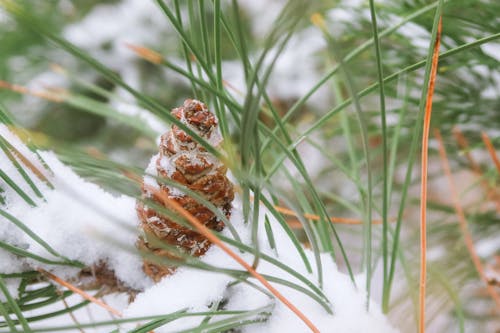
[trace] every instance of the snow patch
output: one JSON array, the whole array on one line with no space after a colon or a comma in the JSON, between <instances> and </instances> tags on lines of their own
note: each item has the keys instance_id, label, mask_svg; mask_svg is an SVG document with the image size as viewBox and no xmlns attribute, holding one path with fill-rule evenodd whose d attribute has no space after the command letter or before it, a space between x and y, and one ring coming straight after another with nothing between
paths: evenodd
<instances>
[{"instance_id":1,"label":"snow patch","mask_svg":"<svg viewBox=\"0 0 500 333\"><path fill-rule=\"evenodd\" d=\"M243 327L242 332L250 333L257 332L310 332L306 325L283 304L249 285L244 283L228 286L234 279L226 275L212 271L201 271L194 268L182 267L174 274L165 278L153 287L138 295L135 301L124 311L125 317L136 317L150 315L159 315L186 309L190 311L209 311L210 305L225 298L225 310L253 310L270 304L274 306L272 314L266 322ZM370 312L366 312L366 296L364 291L356 288L348 276L340 272L329 255L323 253L322 258L324 279L323 292L332 305L333 315L329 313L311 297L291 288L275 283L271 284L296 306L323 332L333 331L344 332L397 332L390 325L376 304L370 301ZM290 240L275 220L272 219L266 210L262 208L259 226L263 226L264 217L267 213L273 226L273 231L277 247L274 251L269 247L264 228L259 228L260 250L301 274L318 287L317 273L309 274L304 264ZM225 269L245 270L219 248L213 246L201 259L206 264ZM245 244L251 245L251 231L249 226L243 224L241 200L237 195L234 204L231 221ZM282 269L266 261L261 259L257 270L260 274L264 274L287 280L308 289L309 287ZM154 330L158 332L174 332L193 328L200 324L204 317L181 318ZM254 257L249 253L240 253L237 248L229 246L251 265ZM309 261L314 262L314 255L310 250L305 250ZM248 279L263 288L254 278ZM222 233L230 237L227 227ZM361 274L356 280L364 279Z\"/></svg>"},{"instance_id":2,"label":"snow patch","mask_svg":"<svg viewBox=\"0 0 500 333\"><path fill-rule=\"evenodd\" d=\"M54 174L48 173L36 155L32 152L4 126L0 124L0 134L5 138L27 159L48 178L55 188L51 189L27 168L25 170L43 195L43 199L38 197L6 156L0 156L0 166L29 197L33 199L37 207L33 207L25 201L9 186L5 186L4 196L6 203L4 210L16 218L39 237L47 242L50 247L61 255L89 266L104 260L114 270L117 277L131 287L141 289L148 285L141 268L142 260L134 246L138 233L134 198L126 196L115 197L94 184L85 181L57 159L53 152L40 152L40 156ZM0 223L0 240L36 255L54 261L62 260L49 252L40 244L8 220L1 218ZM5 273L19 272L29 269L43 268L63 277L67 277L75 273L75 269L44 263L28 258L20 259L2 249L0 253L0 272Z\"/></svg>"}]
</instances>

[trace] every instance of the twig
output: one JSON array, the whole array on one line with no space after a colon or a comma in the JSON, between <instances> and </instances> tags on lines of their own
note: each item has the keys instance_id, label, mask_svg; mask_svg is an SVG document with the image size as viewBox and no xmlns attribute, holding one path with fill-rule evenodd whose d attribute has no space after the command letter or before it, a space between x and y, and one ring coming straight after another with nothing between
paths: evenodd
<instances>
[{"instance_id":1,"label":"twig","mask_svg":"<svg viewBox=\"0 0 500 333\"><path fill-rule=\"evenodd\" d=\"M439 51L442 27L442 18L440 15L432 59L429 84L427 95L424 118L423 128L421 161L421 182L420 215L420 272L419 295L419 333L425 333L425 306L426 284L426 245L427 241L426 236L426 217L427 195L427 180L428 158L428 146L430 126L432 110L432 100L434 91L439 55Z\"/></svg>"},{"instance_id":2,"label":"twig","mask_svg":"<svg viewBox=\"0 0 500 333\"><path fill-rule=\"evenodd\" d=\"M18 158L36 177L47 184L51 185L50 182L44 174L26 157L16 148L16 147L13 146L9 147L9 148L14 156ZM9 130L11 130L15 133L16 128L12 127L9 127Z\"/></svg>"},{"instance_id":3,"label":"twig","mask_svg":"<svg viewBox=\"0 0 500 333\"><path fill-rule=\"evenodd\" d=\"M100 306L113 314L117 316L122 317L122 313L107 304L103 301L96 298L92 296L70 283L45 270L41 268L36 269L44 275L55 282L82 296L85 299L95 304Z\"/></svg>"},{"instance_id":4,"label":"twig","mask_svg":"<svg viewBox=\"0 0 500 333\"><path fill-rule=\"evenodd\" d=\"M142 46L136 45L129 43L125 43L126 46L140 57L152 63L157 64L161 64L163 61L163 56L159 53L151 49Z\"/></svg>"},{"instance_id":5,"label":"twig","mask_svg":"<svg viewBox=\"0 0 500 333\"><path fill-rule=\"evenodd\" d=\"M447 156L441 135L439 130L435 128L434 133L439 145L439 154L444 172L448 181L455 211L458 217L461 231L464 238L465 244L478 274L485 284L488 292L497 305L497 309L500 309L500 297L496 292L492 285L489 282L484 270L480 259L475 249L471 234L468 229L468 225L467 220L459 199L453 179Z\"/></svg>"},{"instance_id":6,"label":"twig","mask_svg":"<svg viewBox=\"0 0 500 333\"><path fill-rule=\"evenodd\" d=\"M452 131L453 134L460 148L464 150L464 154L466 158L469 162L473 171L478 174L481 174L481 170L479 165L474 159L470 153L469 150L469 145L468 141L459 128L455 126Z\"/></svg>"},{"instance_id":7,"label":"twig","mask_svg":"<svg viewBox=\"0 0 500 333\"><path fill-rule=\"evenodd\" d=\"M57 103L63 102L64 98L63 97L63 93L59 94L54 93L49 91L35 91L20 85L12 84L6 81L0 80L0 89L4 89L23 94L35 96L44 99Z\"/></svg>"},{"instance_id":8,"label":"twig","mask_svg":"<svg viewBox=\"0 0 500 333\"><path fill-rule=\"evenodd\" d=\"M498 194L497 189L489 184L486 180L482 178L483 173L478 163L474 159L468 150L469 146L468 141L458 127L453 127L453 134L461 149L463 149L466 158L469 162L474 173L479 177L481 177L481 185L486 192L488 199L492 201L496 205L496 209L500 214L500 202ZM494 150L492 151L489 150L491 155L491 153L495 154ZM487 135L485 139L489 139ZM485 144L488 146L485 140Z\"/></svg>"},{"instance_id":9,"label":"twig","mask_svg":"<svg viewBox=\"0 0 500 333\"><path fill-rule=\"evenodd\" d=\"M75 324L80 332L81 333L85 333L83 329L82 330L81 325L74 314L72 310L70 310L70 308L65 298L62 298L62 301L66 309L67 309L70 316L72 320Z\"/></svg>"},{"instance_id":10,"label":"twig","mask_svg":"<svg viewBox=\"0 0 500 333\"><path fill-rule=\"evenodd\" d=\"M359 225L363 223L363 221L359 219L348 218L336 217L330 217L330 221L333 223L353 225ZM284 207L278 206L273 206L276 210L277 211L285 215L291 216L298 217L298 214L292 210L289 209ZM304 217L311 220L318 220L321 218L317 215L306 213L302 215ZM374 220L373 219L372 224L380 224L383 222L380 220Z\"/></svg>"},{"instance_id":11,"label":"twig","mask_svg":"<svg viewBox=\"0 0 500 333\"><path fill-rule=\"evenodd\" d=\"M482 139L494 163L498 172L499 174L500 172L500 161L497 155L494 147L492 143L487 134L483 131L481 133Z\"/></svg>"}]
</instances>

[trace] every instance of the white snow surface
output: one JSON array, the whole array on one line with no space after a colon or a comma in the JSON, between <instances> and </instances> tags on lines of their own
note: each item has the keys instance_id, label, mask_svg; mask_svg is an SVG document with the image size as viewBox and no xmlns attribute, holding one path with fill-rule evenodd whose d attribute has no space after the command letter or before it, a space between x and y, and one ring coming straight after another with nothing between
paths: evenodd
<instances>
[{"instance_id":1,"label":"white snow surface","mask_svg":"<svg viewBox=\"0 0 500 333\"><path fill-rule=\"evenodd\" d=\"M53 173L46 172L36 155L32 152L3 125L0 125L0 134L5 138L40 170L44 172L56 190L52 190L31 172L25 168L31 178L44 195L44 199L35 199L37 206L33 208L8 186L3 186L6 205L3 209L23 223L40 238L44 240L58 253L72 260L77 260L88 266L105 260L122 281L135 288L143 288L149 284L141 269L142 259L133 246L138 234L134 199L126 196L116 197L106 192L96 185L83 180L68 167L62 164L52 152L39 152L41 156ZM56 261L62 261L50 253L37 242L8 220L3 218L0 221L0 240L28 251L44 258ZM33 259L19 259L0 249L0 272L5 273L19 272L28 269L44 268L64 278L69 277L79 270L56 265L41 263ZM32 198L36 198L35 194L5 155L0 153L0 167L26 193ZM128 246L130 251L124 250L122 246Z\"/></svg>"},{"instance_id":2,"label":"white snow surface","mask_svg":"<svg viewBox=\"0 0 500 333\"><path fill-rule=\"evenodd\" d=\"M253 310L269 304L275 304L271 316L266 322L243 327L243 332L310 332L306 325L282 303L247 284L240 283L230 287L228 285L233 279L226 275L210 271L202 271L194 268L182 267L174 274L165 278L157 284L138 295L136 299L125 311L125 317L133 317L165 314L187 308L191 311L208 311L211 304L226 298L225 310ZM341 273L328 254L322 255L324 283L322 290L331 303L333 315L329 314L312 298L296 290L276 283L272 283L283 295L312 321L321 332L395 332L381 312L377 304L370 302L370 312L366 312L366 296L360 283L358 289L354 286L348 275ZM261 251L301 274L317 286L317 273L309 274L296 249L276 221L267 213L272 225L277 248L271 250L263 227L259 231L259 246ZM217 246L213 246L202 259L204 263L220 268L245 270ZM251 244L250 228L242 223L241 198L235 197L231 221L244 243ZM310 288L282 269L266 261L261 258L257 271L261 274L271 275L297 284L307 289ZM178 319L154 331L156 332L175 332L196 327L205 318L201 316ZM247 253L241 254L238 249L231 247L233 251L242 256L250 265L253 261L253 255ZM308 259L314 267L314 254L306 249ZM263 225L265 212L263 208L260 224ZM226 236L231 237L227 227L223 232ZM264 288L253 277L250 281ZM364 276L358 276L356 280L362 280ZM213 321L220 320L214 317Z\"/></svg>"},{"instance_id":3,"label":"white snow surface","mask_svg":"<svg viewBox=\"0 0 500 333\"><path fill-rule=\"evenodd\" d=\"M225 274L185 267L179 268L176 273L153 285L148 277L141 271L141 257L132 250L138 235L134 199L126 196L115 197L93 184L85 181L64 165L50 152L41 152L41 156L54 173L44 172L56 189L51 190L39 180L34 181L44 194L45 200L37 200L37 207L32 208L7 187L4 194L7 204L2 208L20 220L61 255L90 265L105 259L119 278L132 287L144 290L127 308L123 301L116 304L123 308L125 318L166 314L184 309L195 311L208 311L211 304L225 299L225 310L246 310L257 309L267 305L271 306L272 314L266 322L243 327L243 332L310 332L306 325L282 303L249 285L244 283L228 286L234 279ZM324 282L323 292L330 303L334 314L330 314L312 298L294 289L276 283L272 284L317 326L321 332L395 332L381 312L377 304L370 302L370 312L366 312L366 297L361 287L356 288L347 275L340 273L329 255L321 255ZM260 222L262 227L265 214L270 219L276 243L276 249L270 248L264 228L259 228L259 247L261 251L302 275L317 286L317 273L308 273L304 263L288 237L269 213L262 208ZM48 259L59 260L7 220L0 219L0 240L21 247L32 253ZM37 268L45 268L64 278L74 274L79 270L41 263L31 259L20 259L0 250L0 272L7 273ZM204 263L220 268L243 270L234 260L216 246L212 247L202 259ZM250 227L243 224L241 200L238 196L234 202L231 220L242 241L252 247ZM312 289L282 269L261 258L257 272L286 280L310 290ZM40 170L44 170L36 155L32 152L4 126L0 124L0 133ZM154 332L173 332L197 326L204 317L191 316L171 321ZM6 156L0 156L0 167L25 191L33 195ZM231 248L251 264L253 260L253 255ZM306 249L304 253L315 268L313 253ZM11 280L8 288L15 294L16 280ZM135 327L131 324L122 326L123 331ZM223 232L226 236L231 237L227 227ZM28 172L32 179L38 179L32 173ZM260 285L253 277L250 282ZM212 321L223 319L215 316ZM124 249L127 244L131 251Z\"/></svg>"}]
</instances>

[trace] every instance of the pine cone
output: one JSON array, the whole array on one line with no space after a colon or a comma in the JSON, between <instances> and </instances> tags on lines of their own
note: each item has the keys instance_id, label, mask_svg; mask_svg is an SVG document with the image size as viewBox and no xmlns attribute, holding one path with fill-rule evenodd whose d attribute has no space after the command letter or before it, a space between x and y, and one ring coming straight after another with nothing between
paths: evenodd
<instances>
[{"instance_id":1,"label":"pine cone","mask_svg":"<svg viewBox=\"0 0 500 333\"><path fill-rule=\"evenodd\" d=\"M229 219L231 211L231 203L234 197L233 186L226 176L226 167L212 154L208 152L189 135L174 124L169 131L162 136L159 147L159 154L154 156L147 171L152 174L175 181L198 193L222 211ZM138 248L168 258L176 258L176 256L163 248L153 245L153 239L160 240L167 244L194 256L200 256L206 253L211 244L206 237L191 229L180 225L146 205L142 201L138 201L136 208L138 216L141 222L140 226L144 233L139 239L137 243ZM151 177L145 176L142 188L142 199L149 199L162 206L162 202L158 196L148 190L148 186L154 186L169 198L174 200L206 226L212 230L221 231L224 227L223 221L219 220L211 210L177 189L158 182ZM222 141L217 128L218 124L215 115L208 110L206 105L196 100L187 99L182 106L173 110L172 114L178 119L214 146L218 147ZM176 267L158 265L145 259L143 267L146 274L156 281L174 272Z\"/></svg>"}]
</instances>

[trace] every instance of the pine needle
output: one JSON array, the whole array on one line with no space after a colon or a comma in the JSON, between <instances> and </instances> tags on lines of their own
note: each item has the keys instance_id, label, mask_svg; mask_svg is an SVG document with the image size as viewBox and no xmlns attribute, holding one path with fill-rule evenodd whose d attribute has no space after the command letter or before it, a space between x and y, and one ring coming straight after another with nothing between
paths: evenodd
<instances>
[{"instance_id":1,"label":"pine needle","mask_svg":"<svg viewBox=\"0 0 500 333\"><path fill-rule=\"evenodd\" d=\"M419 333L425 333L425 306L426 284L426 252L427 244L426 225L427 187L428 151L428 146L432 108L432 101L436 78L442 27L442 16L440 16L432 60L429 84L427 95L423 127L421 163L421 192L420 201L421 205L420 210L420 273L419 296Z\"/></svg>"},{"instance_id":2,"label":"pine needle","mask_svg":"<svg viewBox=\"0 0 500 333\"><path fill-rule=\"evenodd\" d=\"M360 225L364 222L360 219L349 218L337 217L330 217L330 221L333 223L341 224L354 225ZM298 214L292 210L279 206L274 206L275 210L285 215L291 216L298 217ZM320 216L312 214L306 213L302 215L307 219L314 220L320 220ZM373 219L372 224L382 224L382 220L374 220Z\"/></svg>"},{"instance_id":3,"label":"pine needle","mask_svg":"<svg viewBox=\"0 0 500 333\"><path fill-rule=\"evenodd\" d=\"M52 92L48 91L36 91L20 85L12 84L6 81L0 80L0 89L4 89L23 94L28 95L36 96L37 97L57 103L63 102L64 98Z\"/></svg>"},{"instance_id":4,"label":"pine needle","mask_svg":"<svg viewBox=\"0 0 500 333\"><path fill-rule=\"evenodd\" d=\"M128 43L124 44L140 57L154 64L161 64L163 61L163 56L157 52L151 49L145 47L132 44Z\"/></svg>"}]
</instances>

